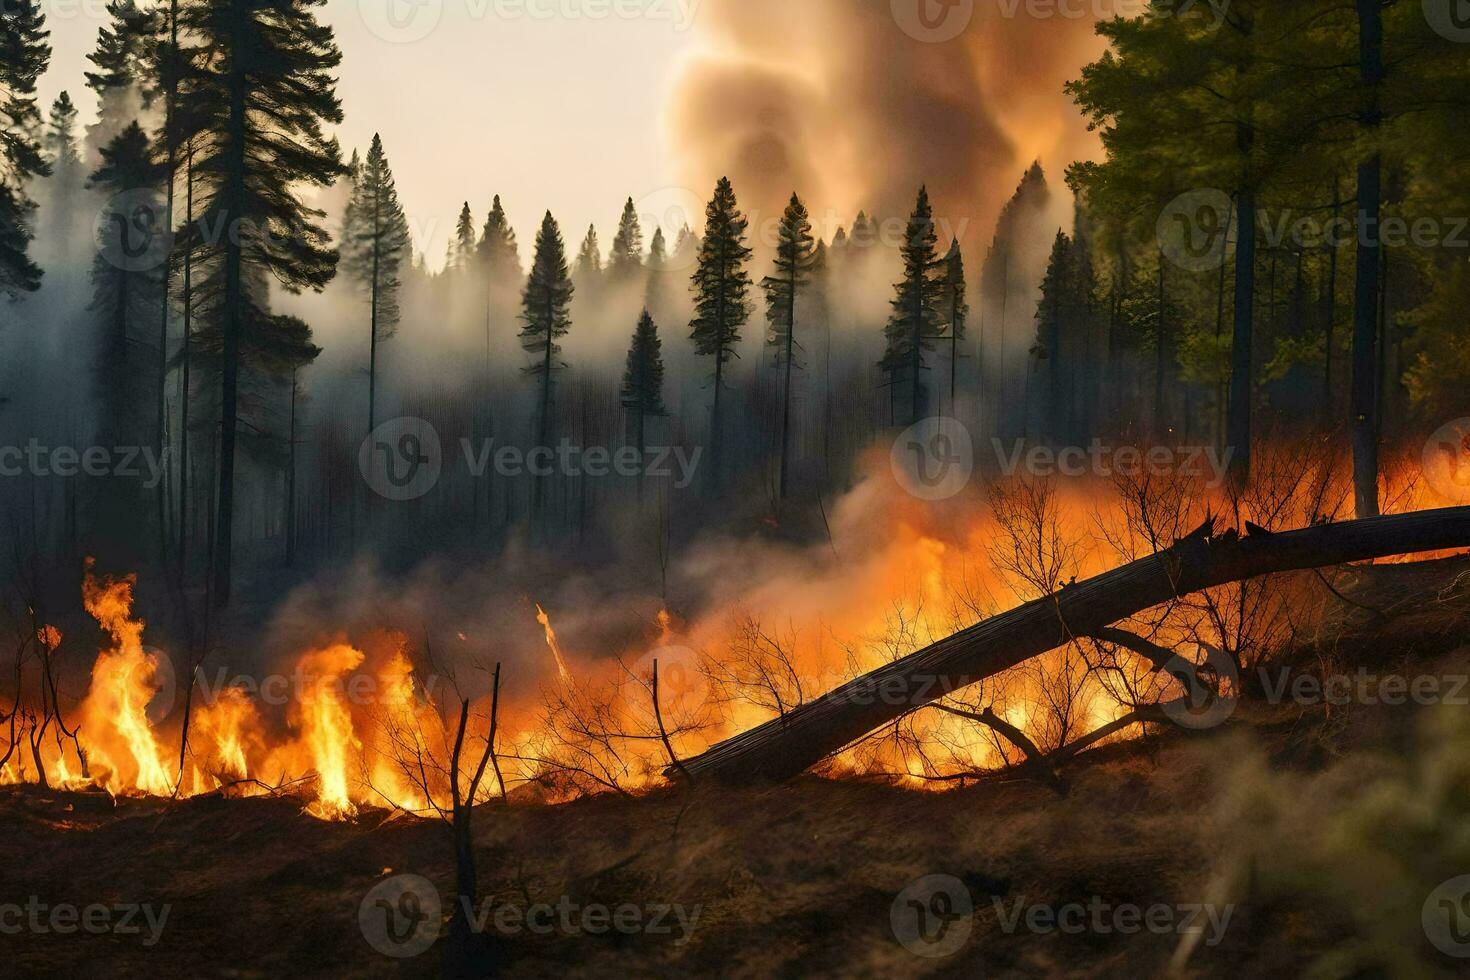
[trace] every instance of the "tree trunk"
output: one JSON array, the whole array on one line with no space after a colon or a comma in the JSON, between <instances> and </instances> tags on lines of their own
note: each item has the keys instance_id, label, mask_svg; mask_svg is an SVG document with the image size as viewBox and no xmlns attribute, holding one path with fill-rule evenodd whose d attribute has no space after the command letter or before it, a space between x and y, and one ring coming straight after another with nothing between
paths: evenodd
<instances>
[{"instance_id":1,"label":"tree trunk","mask_svg":"<svg viewBox=\"0 0 1470 980\"><path fill-rule=\"evenodd\" d=\"M1238 232L1232 350L1232 365L1227 422L1226 450L1234 450L1230 470L1232 485L1238 488L1243 487L1249 479L1253 377L1252 339L1253 335L1256 241L1256 208L1253 188L1244 187L1237 194Z\"/></svg>"},{"instance_id":2,"label":"tree trunk","mask_svg":"<svg viewBox=\"0 0 1470 980\"><path fill-rule=\"evenodd\" d=\"M1259 576L1419 552L1470 547L1470 506L1314 526L1297 531L1240 538L1233 532L1211 537L1209 523L1164 552L1129 564L981 622L924 649L886 665L785 714L723 742L683 764L693 778L734 784L788 779L858 739L924 705L1139 612L1190 593Z\"/></svg>"},{"instance_id":3,"label":"tree trunk","mask_svg":"<svg viewBox=\"0 0 1470 980\"><path fill-rule=\"evenodd\" d=\"M787 335L785 349L785 371L783 391L783 407L781 437L781 452L778 500L783 502L787 499L789 486L791 391L794 349L796 294L798 283L798 259L793 258L787 301Z\"/></svg>"},{"instance_id":4,"label":"tree trunk","mask_svg":"<svg viewBox=\"0 0 1470 980\"><path fill-rule=\"evenodd\" d=\"M221 374L221 393L218 503L213 561L214 602L223 608L231 598L232 573L235 463L240 347L243 313L243 256L237 224L226 236L224 260L223 359ZM236 50L230 81L231 102L228 128L223 219L234 225L241 220L244 197L246 108L246 82L240 63L240 54L244 44L243 31L236 29L233 43Z\"/></svg>"},{"instance_id":5,"label":"tree trunk","mask_svg":"<svg viewBox=\"0 0 1470 980\"><path fill-rule=\"evenodd\" d=\"M1363 518L1378 515L1378 445L1379 429L1377 385L1378 364L1377 333L1380 250L1379 231L1381 204L1381 156L1376 152L1359 164L1357 179L1357 252L1351 394L1353 476L1357 517ZM1381 0L1356 0L1360 32L1360 77L1365 89L1362 124L1371 139L1375 137L1380 121L1377 89L1383 82Z\"/></svg>"}]
</instances>

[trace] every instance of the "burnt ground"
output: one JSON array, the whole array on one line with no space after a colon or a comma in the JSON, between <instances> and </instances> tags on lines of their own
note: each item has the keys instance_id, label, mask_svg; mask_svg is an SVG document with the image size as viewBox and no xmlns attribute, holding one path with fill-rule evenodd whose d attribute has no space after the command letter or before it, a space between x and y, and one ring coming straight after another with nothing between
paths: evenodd
<instances>
[{"instance_id":1,"label":"burnt ground","mask_svg":"<svg viewBox=\"0 0 1470 980\"><path fill-rule=\"evenodd\" d=\"M1219 729L1199 735L1170 731L1092 752L1068 767L1066 796L1031 781L982 782L941 794L812 775L783 786L735 791L662 791L640 798L599 797L561 806L486 806L475 816L481 895L507 927L495 931L506 977L731 976L1139 977L1167 974L1210 977L1455 975L1456 961L1432 945L1420 921L1424 901L1436 883L1470 872L1470 710L1459 704L1270 705L1252 702ZM369 942L358 914L374 888L402 873L424 876L450 909L454 875L445 825L366 811L355 823L319 823L293 799L120 800L112 809L91 796L12 787L0 793L0 975L106 977L437 976L442 943L413 958L387 957ZM1458 561L1365 576L1348 598L1376 595L1380 612L1357 609L1350 641L1331 644L1335 665L1444 680L1438 701L1453 701L1454 678L1470 674L1470 639ZM1153 931L1102 912L1103 928L1047 929L1045 909L1166 906L1175 919ZM904 889L929 874L959 878L974 914L931 900L909 907ZM112 924L138 929L64 932L47 916L63 906L108 906ZM1200 902L1231 910L1223 936L1190 941L1174 927ZM929 938L957 949L948 957L922 956L904 946L920 907L935 913ZM571 910L547 931L517 927L518 916L534 907ZM144 904L167 917L155 938L141 913L122 923L116 904ZM1322 666L1327 653L1306 641L1293 656L1302 671ZM621 928L606 928L597 911L623 916ZM1041 919L1010 919L1036 905Z\"/></svg>"}]
</instances>

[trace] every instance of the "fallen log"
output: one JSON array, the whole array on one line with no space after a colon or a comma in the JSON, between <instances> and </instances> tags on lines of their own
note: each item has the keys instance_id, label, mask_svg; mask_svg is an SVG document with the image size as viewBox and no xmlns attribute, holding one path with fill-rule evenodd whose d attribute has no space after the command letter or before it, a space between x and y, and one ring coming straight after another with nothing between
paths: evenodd
<instances>
[{"instance_id":1,"label":"fallen log","mask_svg":"<svg viewBox=\"0 0 1470 980\"><path fill-rule=\"evenodd\" d=\"M1311 526L1300 530L1241 538L1234 530L1215 536L1213 519L1167 549L983 621L919 651L877 669L761 725L726 740L682 764L683 774L666 769L665 776L734 784L777 781L793 777L860 738L919 707L1140 612L1190 593L1266 575L1424 552L1470 547L1470 506Z\"/></svg>"}]
</instances>

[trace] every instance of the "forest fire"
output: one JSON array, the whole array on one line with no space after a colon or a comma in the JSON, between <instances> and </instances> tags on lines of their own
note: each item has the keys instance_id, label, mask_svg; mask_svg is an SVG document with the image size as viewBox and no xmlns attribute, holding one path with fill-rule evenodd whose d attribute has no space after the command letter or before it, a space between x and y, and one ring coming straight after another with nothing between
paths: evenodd
<instances>
[{"instance_id":1,"label":"forest fire","mask_svg":"<svg viewBox=\"0 0 1470 980\"><path fill-rule=\"evenodd\" d=\"M555 667L538 705L524 698L506 709L514 724L502 730L497 761L505 763L505 789L538 784L551 800L610 789L635 790L654 785L670 760L656 736L664 734L675 756L688 756L972 623L1152 549L1148 534L1177 532L1230 500L1154 487L1148 516L1121 494L1104 506L1094 485L993 488L985 508L970 511L957 528L938 524L934 515L890 497L877 480L844 506L880 508L891 521L859 561L812 576L794 564L683 627L665 607L653 617L643 646L571 669L546 608L535 603L535 618ZM97 786L114 795L191 796L213 791L245 796L286 791L306 798L306 812L323 820L349 820L365 805L428 813L447 787L449 742L443 714L455 706L443 687L422 683L410 642L400 635L375 655L344 640L305 650L295 658L285 719L271 724L248 690L200 685L188 712L188 747L182 754L183 726L168 655L144 647L145 623L132 612L135 578L99 578L89 571L84 582L84 606L113 642L96 658L74 738L65 728L66 706L54 737L6 767L5 781L36 780L39 762L50 782L69 787ZM853 747L836 758L837 769L882 774L916 787L943 788L959 776L1016 762L1019 744L997 736L997 727L1024 733L1032 747L1058 747L1127 716L1130 701L1096 675L1095 651L1076 643L972 691L954 691L941 709L912 716L886 738ZM1329 479L1294 471L1277 493L1260 493L1241 513L1277 525L1343 509L1345 496ZM1214 601L1154 624L1157 640L1196 650L1204 637L1196 616L1215 617L1211 643L1245 625ZM660 718L653 711L649 657L666 659ZM1403 505L1423 501L1424 489L1410 483L1393 495ZM983 700L1000 720L1001 726L978 725ZM61 632L47 626L43 639L55 650ZM1157 686L1135 670L1129 682ZM671 686L669 668L686 674Z\"/></svg>"},{"instance_id":2,"label":"forest fire","mask_svg":"<svg viewBox=\"0 0 1470 980\"><path fill-rule=\"evenodd\" d=\"M1449 2L694 0L502 5L309 0L109 0L66 12L40 0L4 0L0 26L0 824L0 938L10 971L29 975L502 977L916 975L1429 976L1470 956L1470 644L1470 183L1463 180L1470 31Z\"/></svg>"}]
</instances>

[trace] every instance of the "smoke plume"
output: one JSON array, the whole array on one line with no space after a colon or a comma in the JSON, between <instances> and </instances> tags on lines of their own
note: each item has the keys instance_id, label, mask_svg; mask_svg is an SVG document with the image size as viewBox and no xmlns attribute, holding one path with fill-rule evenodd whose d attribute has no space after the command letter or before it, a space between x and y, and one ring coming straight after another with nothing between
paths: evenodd
<instances>
[{"instance_id":1,"label":"smoke plume","mask_svg":"<svg viewBox=\"0 0 1470 980\"><path fill-rule=\"evenodd\" d=\"M987 242L995 217L1023 171L1035 160L1058 177L1067 164L1092 154L1097 144L1061 87L1102 50L1090 17L1059 12L1039 18L1022 3L959 2L940 9L970 20L955 39L933 43L917 39L903 27L905 6L930 0L809 0L798 5L771 0L706 0L698 21L702 42L674 88L670 119L680 179L693 189L709 188L722 173L732 177L746 207L759 217L777 214L794 189L807 198L816 214L847 222L860 208L887 219L907 215L919 184L927 183L943 228L976 245Z\"/></svg>"}]
</instances>

